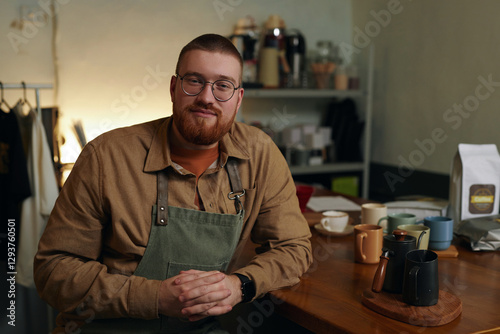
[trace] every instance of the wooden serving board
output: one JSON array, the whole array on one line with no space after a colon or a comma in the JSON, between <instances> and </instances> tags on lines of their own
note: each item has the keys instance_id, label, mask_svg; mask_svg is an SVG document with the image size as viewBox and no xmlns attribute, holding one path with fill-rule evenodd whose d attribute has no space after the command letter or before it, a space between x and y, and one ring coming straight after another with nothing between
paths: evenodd
<instances>
[{"instance_id":1,"label":"wooden serving board","mask_svg":"<svg viewBox=\"0 0 500 334\"><path fill-rule=\"evenodd\" d=\"M393 319L413 325L427 327L440 326L449 323L458 317L462 311L462 304L459 298L452 294L442 290L439 291L439 300L437 304L432 306L415 306L409 305L403 302L401 294L395 294L384 292L376 293L369 290L365 290L362 295L362 304L378 313Z\"/></svg>"}]
</instances>

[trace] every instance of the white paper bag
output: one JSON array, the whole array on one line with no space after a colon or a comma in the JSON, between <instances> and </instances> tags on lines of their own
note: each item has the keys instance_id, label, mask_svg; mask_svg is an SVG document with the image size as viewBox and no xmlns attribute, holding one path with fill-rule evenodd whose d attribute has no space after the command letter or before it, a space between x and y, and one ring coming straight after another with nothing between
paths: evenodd
<instances>
[{"instance_id":1,"label":"white paper bag","mask_svg":"<svg viewBox=\"0 0 500 334\"><path fill-rule=\"evenodd\" d=\"M453 161L452 172L450 180L450 214L455 222L455 227L461 220L486 216L495 215L499 213L500 176L500 156L495 144L478 145L468 144L459 144L457 153Z\"/></svg>"}]
</instances>

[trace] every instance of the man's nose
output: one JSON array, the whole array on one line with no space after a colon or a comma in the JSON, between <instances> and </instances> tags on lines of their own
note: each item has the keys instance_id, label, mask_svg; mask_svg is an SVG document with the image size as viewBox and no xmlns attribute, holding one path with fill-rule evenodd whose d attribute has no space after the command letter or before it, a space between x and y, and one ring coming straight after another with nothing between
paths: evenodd
<instances>
[{"instance_id":1,"label":"man's nose","mask_svg":"<svg viewBox=\"0 0 500 334\"><path fill-rule=\"evenodd\" d=\"M203 87L201 91L198 95L198 96L201 100L209 102L213 102L216 100L213 94L212 89L212 83L208 82L206 82Z\"/></svg>"}]
</instances>

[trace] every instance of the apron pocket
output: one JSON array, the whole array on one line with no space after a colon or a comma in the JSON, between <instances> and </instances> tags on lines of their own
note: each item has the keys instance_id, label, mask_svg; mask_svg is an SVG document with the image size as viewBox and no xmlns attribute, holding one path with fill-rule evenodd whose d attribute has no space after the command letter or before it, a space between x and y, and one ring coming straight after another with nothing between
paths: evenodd
<instances>
[{"instance_id":1,"label":"apron pocket","mask_svg":"<svg viewBox=\"0 0 500 334\"><path fill-rule=\"evenodd\" d=\"M170 261L168 264L167 275L168 278L178 275L182 271L186 271L191 269L203 271L225 271L227 267L228 262L221 263L212 265L196 264L177 263L177 262Z\"/></svg>"}]
</instances>

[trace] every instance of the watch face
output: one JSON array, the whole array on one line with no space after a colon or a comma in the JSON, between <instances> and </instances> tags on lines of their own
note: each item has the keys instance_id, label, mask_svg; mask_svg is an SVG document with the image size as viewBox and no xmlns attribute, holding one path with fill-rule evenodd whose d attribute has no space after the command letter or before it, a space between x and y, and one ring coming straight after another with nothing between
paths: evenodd
<instances>
[{"instance_id":1,"label":"watch face","mask_svg":"<svg viewBox=\"0 0 500 334\"><path fill-rule=\"evenodd\" d=\"M254 282L249 280L249 281L246 282L242 284L243 300L245 302L247 302L251 300L255 297L256 293L255 283Z\"/></svg>"},{"instance_id":2,"label":"watch face","mask_svg":"<svg viewBox=\"0 0 500 334\"><path fill-rule=\"evenodd\" d=\"M242 301L243 302L248 302L252 300L255 297L256 293L256 288L255 283L246 276L241 274L235 274L240 280L241 281Z\"/></svg>"}]
</instances>

